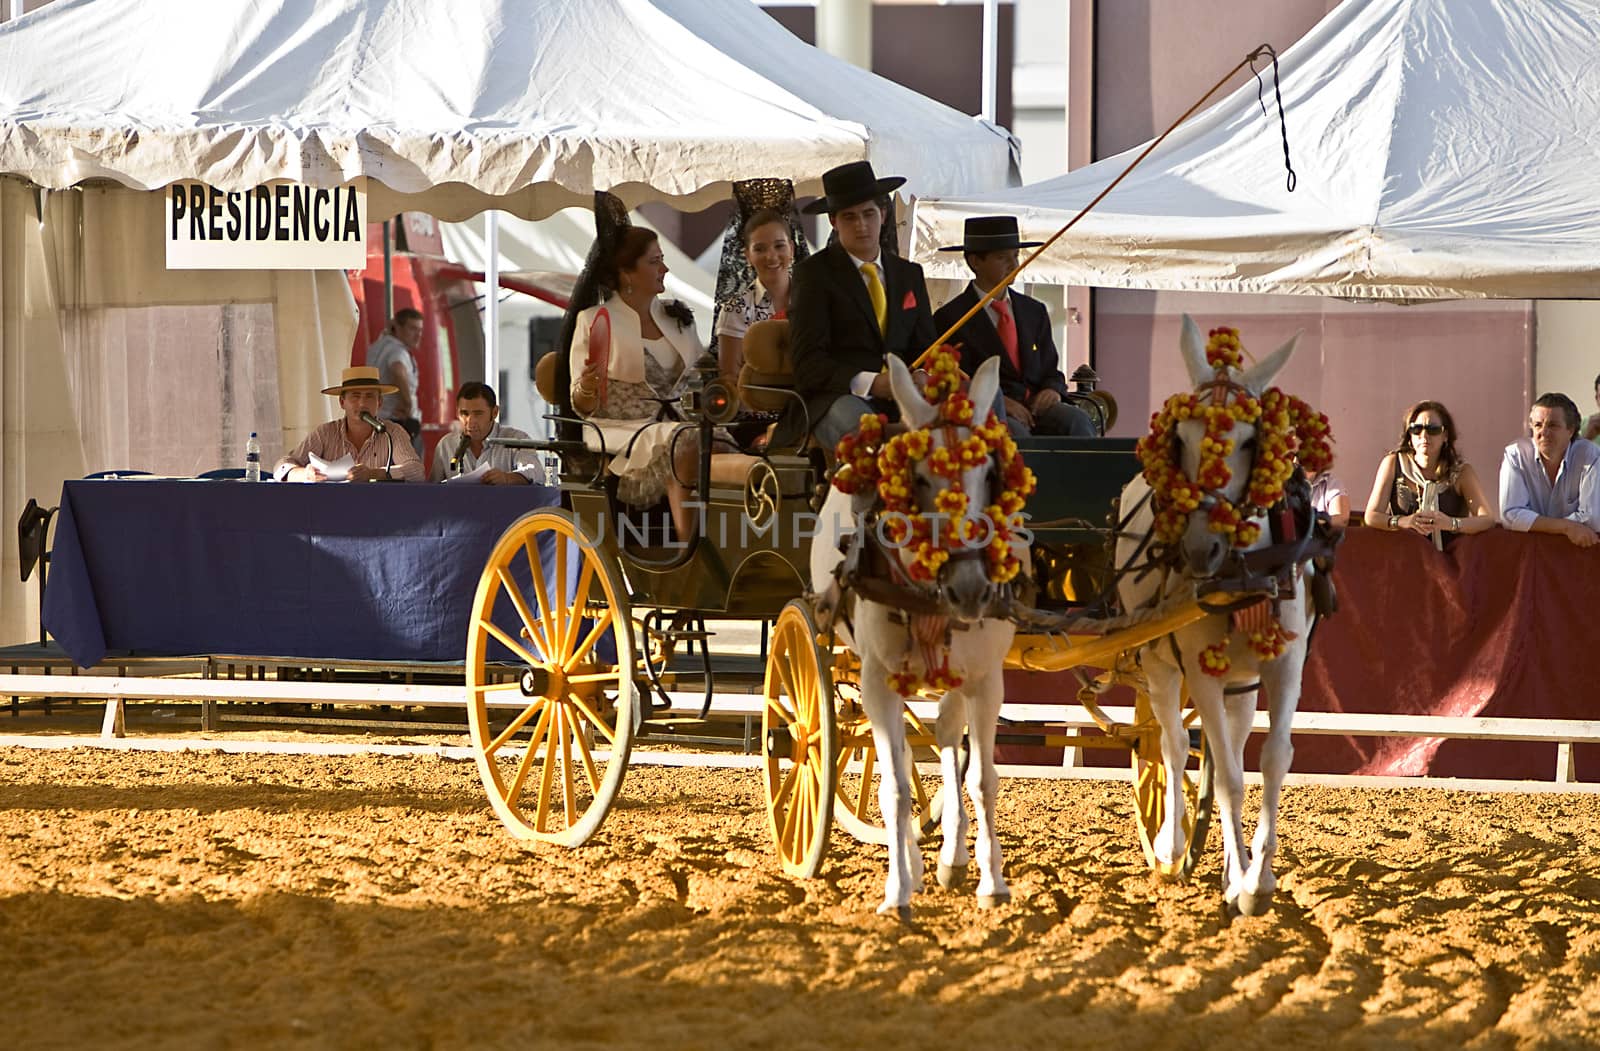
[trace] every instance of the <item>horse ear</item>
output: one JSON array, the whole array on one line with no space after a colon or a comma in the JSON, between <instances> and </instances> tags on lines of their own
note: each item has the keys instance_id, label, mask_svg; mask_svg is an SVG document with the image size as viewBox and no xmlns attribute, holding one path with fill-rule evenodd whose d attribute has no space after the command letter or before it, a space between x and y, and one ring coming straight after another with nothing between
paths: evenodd
<instances>
[{"instance_id":1,"label":"horse ear","mask_svg":"<svg viewBox=\"0 0 1600 1051\"><path fill-rule=\"evenodd\" d=\"M1266 388L1292 356L1303 330L1301 330L1265 358L1246 369L1241 379L1241 383L1250 390L1258 394Z\"/></svg>"},{"instance_id":2,"label":"horse ear","mask_svg":"<svg viewBox=\"0 0 1600 1051\"><path fill-rule=\"evenodd\" d=\"M999 386L999 357L991 357L978 367L969 386L969 395L974 405L974 419L980 423L986 421Z\"/></svg>"},{"instance_id":3,"label":"horse ear","mask_svg":"<svg viewBox=\"0 0 1600 1051\"><path fill-rule=\"evenodd\" d=\"M1213 379L1215 371L1207 361L1205 350L1206 340L1191 316L1186 313L1182 317L1180 340L1180 348L1192 385L1196 387Z\"/></svg>"},{"instance_id":4,"label":"horse ear","mask_svg":"<svg viewBox=\"0 0 1600 1051\"><path fill-rule=\"evenodd\" d=\"M901 420L911 429L924 429L938 416L938 409L927 402L904 361L896 355L890 354L887 359L894 399L900 411Z\"/></svg>"}]
</instances>

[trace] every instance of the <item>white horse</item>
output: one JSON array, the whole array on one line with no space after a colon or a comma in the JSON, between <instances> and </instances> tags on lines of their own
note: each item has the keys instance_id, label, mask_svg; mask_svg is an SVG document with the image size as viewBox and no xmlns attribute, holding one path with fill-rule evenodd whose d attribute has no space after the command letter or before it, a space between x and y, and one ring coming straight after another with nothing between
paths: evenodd
<instances>
[{"instance_id":1,"label":"white horse","mask_svg":"<svg viewBox=\"0 0 1600 1051\"><path fill-rule=\"evenodd\" d=\"M1180 687L1186 682L1216 768L1216 791L1224 849L1223 887L1227 907L1251 916L1268 910L1276 883L1272 865L1278 847L1277 816L1281 786L1292 761L1291 725L1300 695L1302 671L1314 616L1307 584L1308 565L1295 565L1291 586L1277 594L1277 621L1292 638L1277 659L1261 659L1246 643L1242 632L1230 632L1229 614L1214 614L1146 646L1140 654L1154 712L1161 726L1163 758L1168 771L1165 819L1153 845L1159 861L1170 864L1185 852L1183 776L1191 745L1181 712ZM1171 566L1141 577L1126 573L1119 587L1126 610L1147 606L1218 575L1229 553L1229 541L1210 528L1208 514L1219 496L1237 506L1243 502L1256 451L1256 427L1239 422L1231 435L1235 446L1226 460L1232 479L1218 491L1207 492L1188 517ZM1298 335L1251 368L1216 371L1207 361L1204 338L1191 318L1184 316L1180 346L1191 379L1198 389L1223 381L1223 397L1237 396L1240 387L1258 398L1292 354ZM1255 837L1247 852L1243 832L1243 753L1257 705L1257 690L1226 694L1225 687L1258 683L1267 699L1271 727L1261 754L1263 796ZM1121 507L1139 507L1118 544L1118 565L1129 564L1154 526L1148 486L1142 474L1124 489ZM1204 424L1191 418L1176 424L1177 461L1185 477L1196 482ZM1202 671L1201 651L1226 641L1230 669L1221 677ZM1261 535L1250 548L1262 548L1272 543L1263 517Z\"/></svg>"},{"instance_id":2,"label":"white horse","mask_svg":"<svg viewBox=\"0 0 1600 1051\"><path fill-rule=\"evenodd\" d=\"M964 728L970 732L970 762L965 782L976 811L976 852L980 875L977 892L981 906L993 906L1011 900L1002 870L1002 850L993 825L998 782L993 760L994 739L1003 696L1002 665L1014 635L1014 625L995 604L1005 598L989 578L983 557L953 558L941 567L935 588L928 589L943 615L912 614L851 594L847 610L853 629L847 642L861 658L861 704L871 723L880 777L880 806L886 825L890 856L884 899L877 911L909 919L911 895L922 885L923 862L912 812L911 754L907 746L902 696L889 684L888 675L905 667L926 675L925 651L947 657L949 671L963 680L942 696L935 732L946 791L938 875L946 889L961 885L970 859L967 844L968 817L955 788L961 782L958 749ZM830 488L811 549L812 591L825 606L836 600L835 570L843 559L842 540L856 525L856 514L872 502ZM888 360L895 402L908 429L929 429L931 450L966 439L969 428L934 426L939 410L925 400L904 363L892 355ZM980 516L993 499L990 463L962 471L960 483L968 497L966 518ZM986 416L998 387L998 359L980 366L969 387L979 420ZM938 494L952 483L928 469L926 460L915 463L915 502L921 510L934 510ZM909 567L914 553L904 544L888 552Z\"/></svg>"}]
</instances>

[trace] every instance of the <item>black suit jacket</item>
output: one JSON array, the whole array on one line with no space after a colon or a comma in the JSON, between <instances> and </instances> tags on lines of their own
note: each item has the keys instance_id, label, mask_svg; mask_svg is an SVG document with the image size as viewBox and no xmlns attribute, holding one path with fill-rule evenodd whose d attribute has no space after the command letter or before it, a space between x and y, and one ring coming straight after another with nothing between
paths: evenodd
<instances>
[{"instance_id":1,"label":"black suit jacket","mask_svg":"<svg viewBox=\"0 0 1600 1051\"><path fill-rule=\"evenodd\" d=\"M1018 337L1018 355L1022 370L1012 366L986 308L975 315L950 338L950 342L961 344L961 368L970 376L989 357L1000 358L1000 385L1005 396L1026 404L1029 397L1040 389L1049 388L1064 396L1068 393L1065 378L1059 367L1059 359L1047 310L1042 302L1011 289L1009 294ZM978 302L980 295L970 282L965 290L938 310L934 316L938 332L945 331Z\"/></svg>"},{"instance_id":2,"label":"black suit jacket","mask_svg":"<svg viewBox=\"0 0 1600 1051\"><path fill-rule=\"evenodd\" d=\"M791 347L796 392L805 400L805 415L794 404L786 411L774 435L773 444L787 444L800 439L807 420L814 426L839 396L850 394L850 381L861 372L878 372L891 352L910 363L937 337L922 269L912 262L885 254L879 257L887 304L887 332L879 330L864 281L853 258L835 243L794 265L789 312Z\"/></svg>"}]
</instances>

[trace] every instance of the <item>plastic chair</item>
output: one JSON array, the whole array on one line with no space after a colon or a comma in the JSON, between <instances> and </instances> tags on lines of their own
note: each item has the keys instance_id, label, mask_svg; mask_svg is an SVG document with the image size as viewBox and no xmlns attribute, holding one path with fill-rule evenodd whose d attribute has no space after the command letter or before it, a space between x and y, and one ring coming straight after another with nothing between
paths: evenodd
<instances>
[{"instance_id":1,"label":"plastic chair","mask_svg":"<svg viewBox=\"0 0 1600 1051\"><path fill-rule=\"evenodd\" d=\"M209 480L236 480L245 478L245 468L217 468L202 473L196 476L198 479Z\"/></svg>"},{"instance_id":2,"label":"plastic chair","mask_svg":"<svg viewBox=\"0 0 1600 1051\"><path fill-rule=\"evenodd\" d=\"M136 469L116 469L98 471L85 475L85 479L101 479L137 476L148 476L152 472Z\"/></svg>"}]
</instances>

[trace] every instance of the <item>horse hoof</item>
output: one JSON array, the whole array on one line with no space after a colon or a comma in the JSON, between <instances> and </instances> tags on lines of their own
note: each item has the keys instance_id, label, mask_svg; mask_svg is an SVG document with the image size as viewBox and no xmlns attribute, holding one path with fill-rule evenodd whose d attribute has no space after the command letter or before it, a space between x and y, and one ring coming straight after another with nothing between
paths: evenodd
<instances>
[{"instance_id":1,"label":"horse hoof","mask_svg":"<svg viewBox=\"0 0 1600 1051\"><path fill-rule=\"evenodd\" d=\"M978 904L980 908L985 909L997 908L1011 903L1012 898L1009 892L999 894L985 895L978 895Z\"/></svg>"},{"instance_id":2,"label":"horse hoof","mask_svg":"<svg viewBox=\"0 0 1600 1051\"><path fill-rule=\"evenodd\" d=\"M952 866L940 863L937 870L937 881L942 888L949 890L959 889L964 883L967 875L967 865Z\"/></svg>"},{"instance_id":3,"label":"horse hoof","mask_svg":"<svg viewBox=\"0 0 1600 1051\"><path fill-rule=\"evenodd\" d=\"M1237 902L1237 909L1242 915L1256 917L1264 915L1271 909L1273 896L1270 891L1258 894L1242 893Z\"/></svg>"},{"instance_id":4,"label":"horse hoof","mask_svg":"<svg viewBox=\"0 0 1600 1051\"><path fill-rule=\"evenodd\" d=\"M912 918L912 907L908 905L895 905L885 902L876 909L877 915L892 916L904 923L909 923Z\"/></svg>"}]
</instances>

